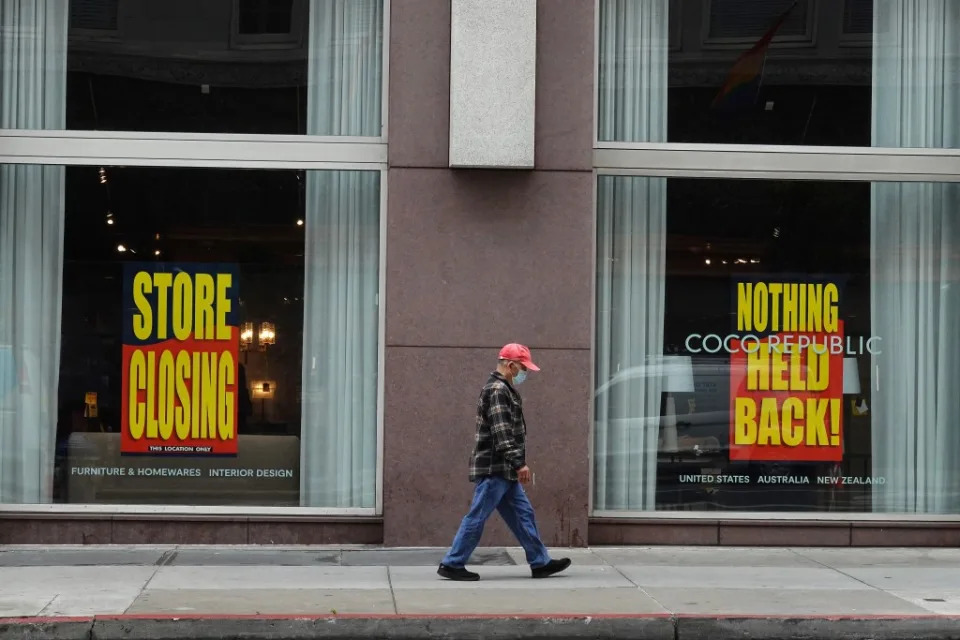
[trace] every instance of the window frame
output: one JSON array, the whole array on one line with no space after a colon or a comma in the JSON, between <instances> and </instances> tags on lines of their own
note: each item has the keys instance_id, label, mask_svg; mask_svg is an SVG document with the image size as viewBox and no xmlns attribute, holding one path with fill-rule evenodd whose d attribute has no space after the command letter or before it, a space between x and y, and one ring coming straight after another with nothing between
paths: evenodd
<instances>
[{"instance_id":1,"label":"window frame","mask_svg":"<svg viewBox=\"0 0 960 640\"><path fill-rule=\"evenodd\" d=\"M387 195L387 127L388 117L390 0L383 0L383 41L381 123L381 135L368 137L128 131L0 129L0 164L39 164L73 166L103 165L245 169L360 170L380 172L378 293L377 398L375 506L346 508L291 506L276 507L161 505L47 504L0 504L0 518L9 514L42 516L80 514L153 515L158 516L319 517L324 516L383 517L385 331ZM301 0L295 0L295 5L306 6Z\"/></svg>"},{"instance_id":2,"label":"window frame","mask_svg":"<svg viewBox=\"0 0 960 640\"><path fill-rule=\"evenodd\" d=\"M373 136L325 136L290 134L235 134L223 133L205 134L189 132L137 131L107 131L86 129L34 130L0 129L0 143L10 138L17 138L34 132L42 139L53 130L66 139L76 136L86 137L92 142L126 138L192 143L205 140L239 143L262 140L288 141L294 139L300 141L312 141L319 144L339 144L344 143L365 144L378 143L385 146L388 139L389 105L389 83L390 57L389 52L391 4L394 0L380 0L383 4L383 23L381 29L382 51L381 69L380 134ZM80 30L76 33L68 27L68 43L116 42L122 37L122 26L118 13L117 30L100 34L99 30ZM307 22L307 5L304 0L294 0L294 19L297 20L297 6L301 8L303 15L299 23L300 27ZM292 48L286 45L281 47L272 44L236 47L245 50L284 50ZM238 14L235 9L232 13L230 46L233 47L233 35ZM238 0L233 0L234 9L238 6ZM6 155L6 147L0 146L5 151L1 155Z\"/></svg>"},{"instance_id":3,"label":"window frame","mask_svg":"<svg viewBox=\"0 0 960 640\"><path fill-rule=\"evenodd\" d=\"M310 507L150 505L56 504L0 504L0 514L64 514L79 513L191 515L262 516L383 516L385 326L386 273L387 185L386 145L366 143L322 142L289 136L290 140L276 140L277 136L251 136L239 147L244 153L237 159L238 146L235 140L224 140L218 135L197 136L192 140L164 138L145 139L129 132L109 133L94 137L78 132L53 131L49 132L0 130L0 164L38 164L72 166L121 165L125 166L248 169L357 170L376 171L380 176L378 287L377 401L375 507Z\"/></svg>"},{"instance_id":4,"label":"window frame","mask_svg":"<svg viewBox=\"0 0 960 640\"><path fill-rule=\"evenodd\" d=\"M588 445L589 464L588 517L616 522L635 520L735 520L826 521L861 522L897 520L924 522L960 522L960 514L926 514L855 512L639 511L611 511L595 509L595 446L596 428L594 397L596 388L597 282L598 178L603 175L661 177L766 180L798 180L858 182L886 181L895 182L943 182L960 183L960 149L859 147L786 145L752 145L689 143L605 142L599 140L600 0L595 0L594 77L592 252L590 382ZM811 0L811 19L817 9L818 1ZM705 20L709 19L707 0L703 0ZM803 46L809 43L790 43L785 46Z\"/></svg>"}]
</instances>

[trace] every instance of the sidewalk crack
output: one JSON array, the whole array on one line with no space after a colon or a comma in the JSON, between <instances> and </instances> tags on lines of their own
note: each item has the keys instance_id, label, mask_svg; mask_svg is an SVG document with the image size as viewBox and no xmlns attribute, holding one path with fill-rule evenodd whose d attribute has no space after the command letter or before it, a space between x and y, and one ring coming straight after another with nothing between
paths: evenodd
<instances>
[{"instance_id":1,"label":"sidewalk crack","mask_svg":"<svg viewBox=\"0 0 960 640\"><path fill-rule=\"evenodd\" d=\"M39 611L38 616L43 616L48 615L47 611L60 596L60 593L54 595L48 603Z\"/></svg>"},{"instance_id":2,"label":"sidewalk crack","mask_svg":"<svg viewBox=\"0 0 960 640\"><path fill-rule=\"evenodd\" d=\"M387 572L388 584L390 591L393 606L395 614L399 614L396 597L395 591L392 582L391 568L389 564L386 567Z\"/></svg>"},{"instance_id":3,"label":"sidewalk crack","mask_svg":"<svg viewBox=\"0 0 960 640\"><path fill-rule=\"evenodd\" d=\"M789 551L799 557L814 563L819 566L839 574L857 582L869 588L869 589L879 591L883 593L889 593L885 589L869 583L836 567L830 565L820 561L815 558L805 555L796 549L790 548Z\"/></svg>"},{"instance_id":4,"label":"sidewalk crack","mask_svg":"<svg viewBox=\"0 0 960 640\"><path fill-rule=\"evenodd\" d=\"M132 599L130 605L124 609L123 614L126 615L134 605L145 592L152 581L163 567L163 565L155 565L155 567L153 572L143 585L136 596Z\"/></svg>"},{"instance_id":5,"label":"sidewalk crack","mask_svg":"<svg viewBox=\"0 0 960 640\"><path fill-rule=\"evenodd\" d=\"M672 615L675 613L669 609L661 602L639 584L631 579L615 565L611 563L605 563L609 566L637 589L651 600L665 612Z\"/></svg>"}]
</instances>

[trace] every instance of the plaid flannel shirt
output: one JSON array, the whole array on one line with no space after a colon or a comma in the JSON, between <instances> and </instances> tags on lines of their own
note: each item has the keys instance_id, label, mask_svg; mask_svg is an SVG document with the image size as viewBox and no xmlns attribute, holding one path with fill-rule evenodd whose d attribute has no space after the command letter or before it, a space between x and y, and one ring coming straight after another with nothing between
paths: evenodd
<instances>
[{"instance_id":1,"label":"plaid flannel shirt","mask_svg":"<svg viewBox=\"0 0 960 640\"><path fill-rule=\"evenodd\" d=\"M525 466L525 444L526 428L522 410L522 402L519 395L500 373L493 372L482 390L477 404L475 446L471 459L469 481L474 482L483 477L498 476L514 482L518 479L517 470Z\"/></svg>"}]
</instances>

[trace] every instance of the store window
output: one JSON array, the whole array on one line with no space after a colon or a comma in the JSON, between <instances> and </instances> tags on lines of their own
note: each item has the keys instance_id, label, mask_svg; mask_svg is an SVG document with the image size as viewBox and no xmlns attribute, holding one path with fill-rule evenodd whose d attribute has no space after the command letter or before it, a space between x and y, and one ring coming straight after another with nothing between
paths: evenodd
<instances>
[{"instance_id":1,"label":"store window","mask_svg":"<svg viewBox=\"0 0 960 640\"><path fill-rule=\"evenodd\" d=\"M3 109L1 128L218 133L283 134L379 137L382 133L384 0L272 0L268 3L243 0L125 0L121 3L99 0L51 0L46 2L0 0L0 41L5 55L0 78L0 94L16 108Z\"/></svg>"},{"instance_id":2,"label":"store window","mask_svg":"<svg viewBox=\"0 0 960 640\"><path fill-rule=\"evenodd\" d=\"M380 234L380 172L210 169L101 166L1 165L0 170L0 503L239 505L376 508Z\"/></svg>"},{"instance_id":3,"label":"store window","mask_svg":"<svg viewBox=\"0 0 960 640\"><path fill-rule=\"evenodd\" d=\"M785 0L599 0L598 138L599 142L665 142L938 148L956 148L958 141L950 136L960 125L960 4L952 0L913 2L897 0L808 2Z\"/></svg>"},{"instance_id":4,"label":"store window","mask_svg":"<svg viewBox=\"0 0 960 640\"><path fill-rule=\"evenodd\" d=\"M960 184L667 178L600 175L598 193L594 509L606 513L667 510L960 514L960 322Z\"/></svg>"}]
</instances>

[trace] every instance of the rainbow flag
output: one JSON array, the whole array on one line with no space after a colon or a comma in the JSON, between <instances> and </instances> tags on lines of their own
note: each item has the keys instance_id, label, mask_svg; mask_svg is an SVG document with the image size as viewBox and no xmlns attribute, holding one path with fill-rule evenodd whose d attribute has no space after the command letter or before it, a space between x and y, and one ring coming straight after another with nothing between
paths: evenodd
<instances>
[{"instance_id":1,"label":"rainbow flag","mask_svg":"<svg viewBox=\"0 0 960 640\"><path fill-rule=\"evenodd\" d=\"M724 84L719 91L711 104L712 109L722 105L730 106L734 103L740 103L748 99L750 103L756 100L768 49L771 42L777 32L797 4L795 1L790 7L779 16L775 22L752 47L738 58L731 69Z\"/></svg>"}]
</instances>

